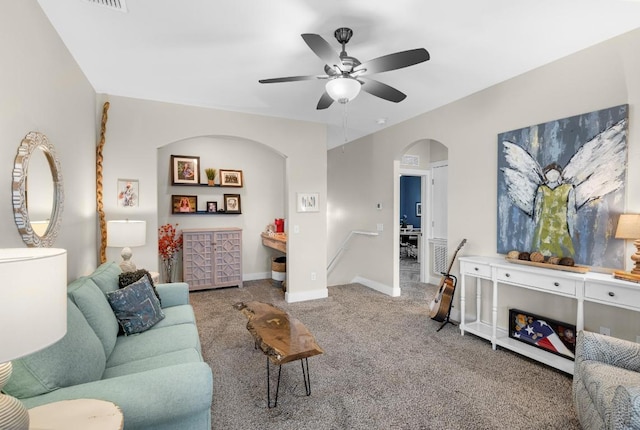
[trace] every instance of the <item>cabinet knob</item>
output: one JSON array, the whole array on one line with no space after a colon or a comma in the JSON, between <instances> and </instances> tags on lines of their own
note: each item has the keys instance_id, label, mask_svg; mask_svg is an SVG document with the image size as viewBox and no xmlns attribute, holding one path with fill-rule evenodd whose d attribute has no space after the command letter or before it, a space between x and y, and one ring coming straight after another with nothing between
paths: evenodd
<instances>
[{"instance_id":1,"label":"cabinet knob","mask_svg":"<svg viewBox=\"0 0 640 430\"><path fill-rule=\"evenodd\" d=\"M509 278L511 276L508 272L507 274L506 272L505 277Z\"/></svg>"},{"instance_id":2,"label":"cabinet knob","mask_svg":"<svg viewBox=\"0 0 640 430\"><path fill-rule=\"evenodd\" d=\"M614 297L615 295L615 293L611 291L609 293L608 291L608 295L611 297Z\"/></svg>"},{"instance_id":3,"label":"cabinet knob","mask_svg":"<svg viewBox=\"0 0 640 430\"><path fill-rule=\"evenodd\" d=\"M477 267L475 267L474 270L477 271L480 269Z\"/></svg>"},{"instance_id":4,"label":"cabinet knob","mask_svg":"<svg viewBox=\"0 0 640 430\"><path fill-rule=\"evenodd\" d=\"M556 287L558 287L560 285L559 282L555 281L553 285Z\"/></svg>"}]
</instances>

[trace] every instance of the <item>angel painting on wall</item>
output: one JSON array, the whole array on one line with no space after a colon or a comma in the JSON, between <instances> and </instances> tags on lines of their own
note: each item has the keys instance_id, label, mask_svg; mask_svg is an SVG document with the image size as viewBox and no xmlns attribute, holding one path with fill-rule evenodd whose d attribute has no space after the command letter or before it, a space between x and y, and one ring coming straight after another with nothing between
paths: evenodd
<instances>
[{"instance_id":1,"label":"angel painting on wall","mask_svg":"<svg viewBox=\"0 0 640 430\"><path fill-rule=\"evenodd\" d=\"M500 134L498 138L498 252L507 254L511 250L538 251L547 256L572 257L576 263L602 267L616 268L623 264L623 242L613 240L617 215L624 210L624 191L627 157L627 126L628 104Z\"/></svg>"}]
</instances>

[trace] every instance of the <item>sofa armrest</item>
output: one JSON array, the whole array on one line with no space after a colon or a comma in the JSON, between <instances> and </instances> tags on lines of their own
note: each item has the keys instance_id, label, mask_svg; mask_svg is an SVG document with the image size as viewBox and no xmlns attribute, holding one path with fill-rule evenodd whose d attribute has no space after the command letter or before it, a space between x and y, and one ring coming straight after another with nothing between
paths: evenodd
<instances>
[{"instance_id":1,"label":"sofa armrest","mask_svg":"<svg viewBox=\"0 0 640 430\"><path fill-rule=\"evenodd\" d=\"M592 360L615 366L633 371L640 372L640 344L592 332L584 331L579 331L576 346L576 365L585 360Z\"/></svg>"},{"instance_id":2,"label":"sofa armrest","mask_svg":"<svg viewBox=\"0 0 640 430\"><path fill-rule=\"evenodd\" d=\"M125 428L166 428L166 424L188 418L194 415L209 413L212 401L213 381L211 368L204 362L192 362L165 367L58 389L46 394L22 400L26 407L30 408L57 401L84 398L89 398L110 401L120 407L125 418Z\"/></svg>"},{"instance_id":3,"label":"sofa armrest","mask_svg":"<svg viewBox=\"0 0 640 430\"><path fill-rule=\"evenodd\" d=\"M187 283L181 282L177 282L173 283L160 283L155 285L157 291L160 296L162 307L164 308L173 306L189 304L189 288Z\"/></svg>"},{"instance_id":4,"label":"sofa armrest","mask_svg":"<svg viewBox=\"0 0 640 430\"><path fill-rule=\"evenodd\" d=\"M613 407L611 419L611 422L617 423L624 429L633 429L640 428L640 387L634 386L619 385L616 389L612 403Z\"/></svg>"}]
</instances>

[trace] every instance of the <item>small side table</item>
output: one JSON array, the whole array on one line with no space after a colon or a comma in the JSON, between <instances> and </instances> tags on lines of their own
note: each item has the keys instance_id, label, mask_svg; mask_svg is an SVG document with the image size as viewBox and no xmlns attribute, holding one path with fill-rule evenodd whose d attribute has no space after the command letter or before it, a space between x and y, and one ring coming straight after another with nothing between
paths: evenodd
<instances>
[{"instance_id":1,"label":"small side table","mask_svg":"<svg viewBox=\"0 0 640 430\"><path fill-rule=\"evenodd\" d=\"M119 407L113 403L107 401L92 399L76 399L74 400L66 400L47 404L36 407L29 410L30 426L30 430L123 430L123 415Z\"/></svg>"}]
</instances>

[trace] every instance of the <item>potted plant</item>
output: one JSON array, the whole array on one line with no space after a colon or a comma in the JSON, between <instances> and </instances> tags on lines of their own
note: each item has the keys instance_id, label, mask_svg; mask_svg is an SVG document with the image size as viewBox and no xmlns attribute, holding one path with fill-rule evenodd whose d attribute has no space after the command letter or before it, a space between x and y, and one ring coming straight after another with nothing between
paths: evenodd
<instances>
[{"instance_id":1,"label":"potted plant","mask_svg":"<svg viewBox=\"0 0 640 430\"><path fill-rule=\"evenodd\" d=\"M208 179L208 184L209 186L213 186L215 183L214 181L216 173L216 169L210 168L208 168L204 170L206 174Z\"/></svg>"}]
</instances>

